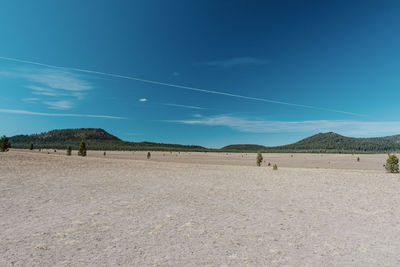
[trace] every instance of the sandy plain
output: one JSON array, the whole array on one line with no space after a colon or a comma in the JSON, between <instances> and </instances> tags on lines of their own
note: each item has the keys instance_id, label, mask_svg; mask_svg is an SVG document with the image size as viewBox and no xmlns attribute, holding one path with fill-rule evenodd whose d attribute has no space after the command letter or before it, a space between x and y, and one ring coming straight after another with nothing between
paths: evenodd
<instances>
[{"instance_id":1,"label":"sandy plain","mask_svg":"<svg viewBox=\"0 0 400 267\"><path fill-rule=\"evenodd\" d=\"M400 266L400 175L386 173L382 167L387 155L264 154L265 162L262 167L255 167L255 154L152 152L151 160L146 160L146 152L108 152L105 157L102 152L88 151L88 157L65 156L65 151L36 151L13 150L0 154L0 266L246 266ZM267 166L268 162L279 164L278 172Z\"/></svg>"}]
</instances>

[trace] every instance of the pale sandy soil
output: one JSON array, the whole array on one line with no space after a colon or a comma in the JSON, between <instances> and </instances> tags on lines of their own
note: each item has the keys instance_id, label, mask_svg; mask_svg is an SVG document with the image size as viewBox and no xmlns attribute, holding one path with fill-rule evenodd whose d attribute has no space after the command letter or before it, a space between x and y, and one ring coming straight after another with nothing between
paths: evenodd
<instances>
[{"instance_id":1,"label":"pale sandy soil","mask_svg":"<svg viewBox=\"0 0 400 267\"><path fill-rule=\"evenodd\" d=\"M232 163L222 155L207 155L193 154L191 159L183 159L182 153L177 156L182 162L199 160L202 164L174 162L161 152L153 153L152 160L145 160L145 152L136 152L136 161L120 152L107 152L107 156L89 152L89 158L13 150L7 153L0 153L0 266L247 266L400 266L400 174L386 174L381 167L387 155L361 155L359 163L354 155L329 155L281 154L264 155L267 161L280 165L279 171L274 171L269 167L241 166L254 164L255 155L224 155L232 158ZM298 166L332 168L332 164L343 169L298 168ZM369 170L356 170L367 165Z\"/></svg>"},{"instance_id":2,"label":"pale sandy soil","mask_svg":"<svg viewBox=\"0 0 400 267\"><path fill-rule=\"evenodd\" d=\"M380 171L384 170L383 166L387 158L387 154L319 154L297 153L263 153L264 160L263 165L266 166L270 163L283 167L316 168L335 169L375 170ZM236 153L196 152L167 152L151 151L151 160L158 162L169 162L188 163L203 164L224 165L247 166L255 166L256 162L256 153ZM103 151L88 151L88 157L123 159L145 160L147 155L147 151L106 151L106 156L103 155ZM62 150L45 149L40 152L37 150L32 151L26 150L17 150L31 153L52 154L65 155L66 151ZM77 151L72 152L72 156L77 156ZM361 159L357 163L357 157Z\"/></svg>"}]
</instances>

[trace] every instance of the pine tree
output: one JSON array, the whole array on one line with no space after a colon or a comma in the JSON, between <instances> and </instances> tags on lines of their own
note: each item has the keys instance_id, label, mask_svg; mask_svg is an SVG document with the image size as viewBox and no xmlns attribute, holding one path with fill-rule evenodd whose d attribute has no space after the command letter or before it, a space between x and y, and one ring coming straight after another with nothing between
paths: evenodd
<instances>
[{"instance_id":1,"label":"pine tree","mask_svg":"<svg viewBox=\"0 0 400 267\"><path fill-rule=\"evenodd\" d=\"M67 147L66 154L67 156L71 156L72 150L71 146L69 144Z\"/></svg>"},{"instance_id":2,"label":"pine tree","mask_svg":"<svg viewBox=\"0 0 400 267\"><path fill-rule=\"evenodd\" d=\"M7 152L11 146L8 139L5 135L3 135L0 140L0 152Z\"/></svg>"},{"instance_id":3,"label":"pine tree","mask_svg":"<svg viewBox=\"0 0 400 267\"><path fill-rule=\"evenodd\" d=\"M257 154L256 162L257 166L261 166L262 160L263 162L263 157L261 153L259 151Z\"/></svg>"},{"instance_id":4,"label":"pine tree","mask_svg":"<svg viewBox=\"0 0 400 267\"><path fill-rule=\"evenodd\" d=\"M399 171L399 160L396 155L390 155L389 153L386 163L385 167L388 172L393 173L398 173Z\"/></svg>"},{"instance_id":5,"label":"pine tree","mask_svg":"<svg viewBox=\"0 0 400 267\"><path fill-rule=\"evenodd\" d=\"M80 156L84 156L82 157L86 156L86 145L84 141L81 141L78 152L79 157Z\"/></svg>"}]
</instances>

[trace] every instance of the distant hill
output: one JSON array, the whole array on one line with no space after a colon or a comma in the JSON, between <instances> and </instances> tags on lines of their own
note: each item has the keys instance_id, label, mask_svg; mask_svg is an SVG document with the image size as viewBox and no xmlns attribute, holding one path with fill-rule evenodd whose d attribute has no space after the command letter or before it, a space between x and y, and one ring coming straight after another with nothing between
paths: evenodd
<instances>
[{"instance_id":1,"label":"distant hill","mask_svg":"<svg viewBox=\"0 0 400 267\"><path fill-rule=\"evenodd\" d=\"M261 145L251 144L236 144L234 145L229 145L222 148L220 149L224 151L241 152L255 152L264 151L270 148Z\"/></svg>"},{"instance_id":2,"label":"distant hill","mask_svg":"<svg viewBox=\"0 0 400 267\"><path fill-rule=\"evenodd\" d=\"M304 139L292 144L283 146L276 147L276 148L284 150L318 151L323 150L336 152L345 151L368 152L381 152L400 151L400 135L389 136L385 137L365 138L360 138L346 137L333 132L326 133L320 133Z\"/></svg>"},{"instance_id":3,"label":"distant hill","mask_svg":"<svg viewBox=\"0 0 400 267\"><path fill-rule=\"evenodd\" d=\"M120 139L119 138L108 133L104 129L90 128L83 128L79 129L69 129L55 130L39 134L27 135L17 135L9 138L11 144L13 148L28 148L29 143L33 143L35 148L46 148L65 149L67 145L71 145L73 149L78 147L80 142L83 140L86 142L88 149L93 150L159 150L168 151L172 150L181 151L202 151L206 150L205 147L174 144L167 144L147 142L127 142Z\"/></svg>"},{"instance_id":4,"label":"distant hill","mask_svg":"<svg viewBox=\"0 0 400 267\"><path fill-rule=\"evenodd\" d=\"M230 145L223 148L223 150L236 151L244 151L251 152L249 151L274 152L332 152L336 153L367 152L375 153L382 152L387 152L400 151L400 135L389 136L385 137L365 138L360 138L346 137L333 132L329 132L327 133L320 133L304 139L292 144L280 146L269 147L254 145Z\"/></svg>"}]
</instances>

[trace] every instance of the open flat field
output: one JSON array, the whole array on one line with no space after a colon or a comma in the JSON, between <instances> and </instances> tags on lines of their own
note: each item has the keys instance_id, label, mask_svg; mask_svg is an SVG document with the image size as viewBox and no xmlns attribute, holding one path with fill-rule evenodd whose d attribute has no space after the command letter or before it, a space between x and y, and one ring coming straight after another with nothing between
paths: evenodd
<instances>
[{"instance_id":1,"label":"open flat field","mask_svg":"<svg viewBox=\"0 0 400 267\"><path fill-rule=\"evenodd\" d=\"M340 155L292 154L264 154L264 167L255 167L255 154L237 154L153 152L151 160L145 160L146 152L110 152L104 157L102 153L89 151L86 158L65 156L63 151L36 152L14 150L0 154L0 266L229 266L400 266L400 175L385 173L383 167L387 155ZM266 166L268 162L279 164L278 172Z\"/></svg>"}]
</instances>

